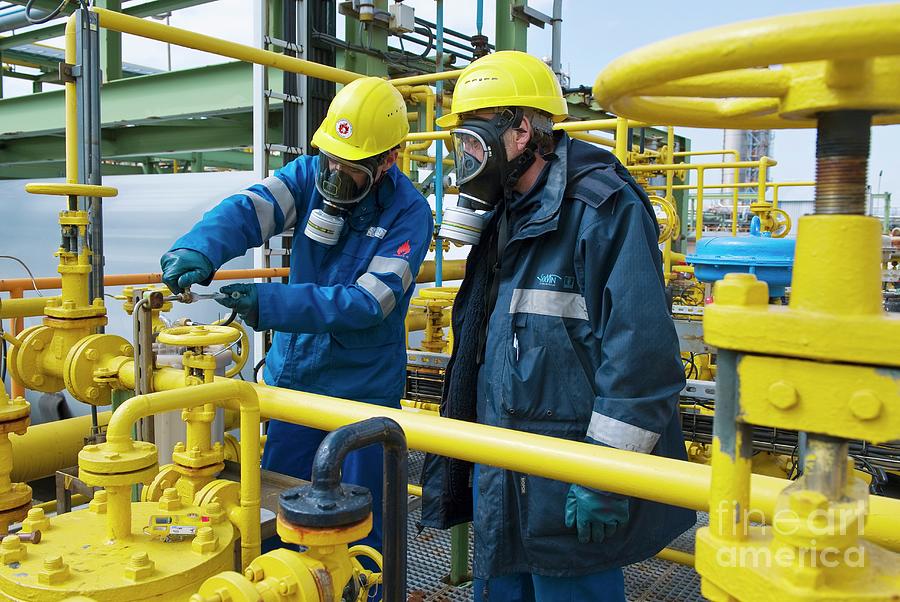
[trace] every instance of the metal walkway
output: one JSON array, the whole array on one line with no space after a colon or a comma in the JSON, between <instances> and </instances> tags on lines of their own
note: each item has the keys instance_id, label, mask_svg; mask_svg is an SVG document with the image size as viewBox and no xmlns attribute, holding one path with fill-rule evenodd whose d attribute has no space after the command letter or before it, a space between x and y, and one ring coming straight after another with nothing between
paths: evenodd
<instances>
[{"instance_id":1,"label":"metal walkway","mask_svg":"<svg viewBox=\"0 0 900 602\"><path fill-rule=\"evenodd\" d=\"M417 523L420 517L419 504L413 504L408 519L408 589L410 602L470 602L473 598L473 592L468 584L457 588L446 583L450 568L450 532L426 528L417 536ZM700 594L700 580L696 572L688 567L666 561L653 559L625 567L626 598L630 602L688 602L705 600ZM420 483L422 453L410 452L409 477L411 483ZM678 538L670 547L692 553L694 545L694 528ZM709 522L706 513L699 513L697 526L704 526ZM470 532L469 551L469 566L471 571L473 540Z\"/></svg>"}]
</instances>

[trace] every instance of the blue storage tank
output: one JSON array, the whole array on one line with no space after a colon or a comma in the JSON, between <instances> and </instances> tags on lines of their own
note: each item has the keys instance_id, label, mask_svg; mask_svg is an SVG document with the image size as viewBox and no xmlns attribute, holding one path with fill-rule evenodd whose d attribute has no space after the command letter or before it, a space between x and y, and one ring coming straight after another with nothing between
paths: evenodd
<instances>
[{"instance_id":1,"label":"blue storage tank","mask_svg":"<svg viewBox=\"0 0 900 602\"><path fill-rule=\"evenodd\" d=\"M760 280L768 284L770 297L779 297L785 295L785 289L791 282L795 245L795 239L776 239L755 234L749 236L704 238L697 243L696 252L686 257L687 262L695 267L695 276L700 282L709 283L722 279L728 273L753 273Z\"/></svg>"}]
</instances>

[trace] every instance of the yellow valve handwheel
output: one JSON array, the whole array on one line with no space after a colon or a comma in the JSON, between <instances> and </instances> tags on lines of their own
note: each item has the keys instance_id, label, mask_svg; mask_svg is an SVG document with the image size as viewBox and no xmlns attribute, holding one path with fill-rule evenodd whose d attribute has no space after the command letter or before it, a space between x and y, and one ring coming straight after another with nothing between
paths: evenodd
<instances>
[{"instance_id":1,"label":"yellow valve handwheel","mask_svg":"<svg viewBox=\"0 0 900 602\"><path fill-rule=\"evenodd\" d=\"M431 287L420 290L419 295L424 298L433 299L448 300L452 301L458 292L459 287Z\"/></svg>"},{"instance_id":2,"label":"yellow valve handwheel","mask_svg":"<svg viewBox=\"0 0 900 602\"><path fill-rule=\"evenodd\" d=\"M873 120L874 124L900 123L900 3L820 11L749 21L679 36L643 47L614 60L599 74L593 88L594 98L606 109L625 117L656 124L747 129L766 129L816 127L815 114L843 109L868 110L879 113Z\"/></svg>"},{"instance_id":3,"label":"yellow valve handwheel","mask_svg":"<svg viewBox=\"0 0 900 602\"><path fill-rule=\"evenodd\" d=\"M161 343L177 346L192 347L204 347L212 345L228 345L237 341L241 336L241 332L230 326L201 325L193 326L180 326L166 329L160 332L157 340Z\"/></svg>"},{"instance_id":4,"label":"yellow valve handwheel","mask_svg":"<svg viewBox=\"0 0 900 602\"><path fill-rule=\"evenodd\" d=\"M657 215L657 219L660 227L660 231L658 239L658 243L662 243L679 235L680 227L680 219L674 206L668 200L659 196L653 195L649 197L652 206Z\"/></svg>"},{"instance_id":5,"label":"yellow valve handwheel","mask_svg":"<svg viewBox=\"0 0 900 602\"><path fill-rule=\"evenodd\" d=\"M773 209L770 213L773 224L770 230L769 229L772 238L784 238L791 232L792 222L790 215L782 209Z\"/></svg>"},{"instance_id":6,"label":"yellow valve handwheel","mask_svg":"<svg viewBox=\"0 0 900 602\"><path fill-rule=\"evenodd\" d=\"M236 329L240 334L239 338L240 350L236 352L233 344L230 350L231 357L233 365L225 371L225 377L232 378L239 374L246 364L249 358L250 340L245 328L239 322L235 321L230 324L226 327ZM225 320L214 321L212 325L218 325Z\"/></svg>"},{"instance_id":7,"label":"yellow valve handwheel","mask_svg":"<svg viewBox=\"0 0 900 602\"><path fill-rule=\"evenodd\" d=\"M351 562L360 575L365 576L365 583L361 589L358 600L362 602L369 598L369 590L382 582L383 574L383 558L382 554L372 547L364 545L356 545L349 548L348 553L351 559ZM374 562L378 568L378 573L364 568L357 558L361 556L368 558Z\"/></svg>"}]
</instances>

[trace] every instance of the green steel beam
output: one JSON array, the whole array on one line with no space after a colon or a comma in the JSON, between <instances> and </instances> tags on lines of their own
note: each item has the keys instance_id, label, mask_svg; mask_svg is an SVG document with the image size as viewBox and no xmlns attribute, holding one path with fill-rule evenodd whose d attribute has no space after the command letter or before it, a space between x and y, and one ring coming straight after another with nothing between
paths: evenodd
<instances>
[{"instance_id":1,"label":"green steel beam","mask_svg":"<svg viewBox=\"0 0 900 602\"><path fill-rule=\"evenodd\" d=\"M388 32L386 28L368 25L366 29L361 31L360 22L348 15L345 19L345 39L348 44L366 47L370 49L386 53L388 49ZM372 76L388 76L388 71L386 62L380 58L351 50L340 53L339 59L343 57L343 65L338 64L344 69ZM375 0L375 10L388 12L388 0Z\"/></svg>"},{"instance_id":2,"label":"green steel beam","mask_svg":"<svg viewBox=\"0 0 900 602\"><path fill-rule=\"evenodd\" d=\"M100 64L104 82L116 80L123 78L122 55L122 34L102 27L99 32L101 57ZM122 0L97 0L97 6L110 10L122 12Z\"/></svg>"},{"instance_id":3,"label":"green steel beam","mask_svg":"<svg viewBox=\"0 0 900 602\"><path fill-rule=\"evenodd\" d=\"M65 177L65 161L57 161L56 162L26 165L0 166L0 179L31 179L44 178ZM101 167L103 176L116 175L123 175L140 174L144 172L140 165L128 165L103 163Z\"/></svg>"},{"instance_id":4,"label":"green steel beam","mask_svg":"<svg viewBox=\"0 0 900 602\"><path fill-rule=\"evenodd\" d=\"M129 15L139 17L146 17L165 13L208 3L215 0L155 0L141 4L125 7L122 12ZM36 29L10 36L0 38L0 50L57 37L64 35L65 24L61 23ZM54 9L58 4L58 0L38 0L48 2ZM25 0L17 3L24 4ZM73 9L75 5L70 5Z\"/></svg>"},{"instance_id":5,"label":"green steel beam","mask_svg":"<svg viewBox=\"0 0 900 602\"><path fill-rule=\"evenodd\" d=\"M512 7L517 6L527 6L527 0L496 0L496 50L512 50L527 51L527 38L528 22L514 17Z\"/></svg>"}]
</instances>

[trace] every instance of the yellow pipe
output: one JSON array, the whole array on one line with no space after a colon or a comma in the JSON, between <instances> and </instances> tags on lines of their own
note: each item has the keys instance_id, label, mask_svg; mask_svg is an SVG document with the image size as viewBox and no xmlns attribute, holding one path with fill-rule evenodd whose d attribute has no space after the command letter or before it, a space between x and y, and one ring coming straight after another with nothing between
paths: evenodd
<instances>
[{"instance_id":1,"label":"yellow pipe","mask_svg":"<svg viewBox=\"0 0 900 602\"><path fill-rule=\"evenodd\" d=\"M645 172L649 172L671 170L679 171L683 170L706 169L747 168L760 167L764 160L768 166L773 166L777 165L777 161L768 157L763 157L758 161L741 161L714 163L697 163L653 164L629 166L629 171ZM746 187L747 183L741 183L739 187ZM722 187L730 187L727 185L722 185Z\"/></svg>"},{"instance_id":2,"label":"yellow pipe","mask_svg":"<svg viewBox=\"0 0 900 602\"><path fill-rule=\"evenodd\" d=\"M78 183L78 126L76 86L74 81L66 81L65 86L65 147L66 183L73 184ZM65 62L70 65L75 65L77 62L76 36L76 17L74 13L66 22L65 33Z\"/></svg>"},{"instance_id":3,"label":"yellow pipe","mask_svg":"<svg viewBox=\"0 0 900 602\"><path fill-rule=\"evenodd\" d=\"M429 73L415 76L411 76L392 79L387 80L395 86L428 84L440 81L456 79L462 74L463 70L457 70L443 71L436 73Z\"/></svg>"},{"instance_id":4,"label":"yellow pipe","mask_svg":"<svg viewBox=\"0 0 900 602\"><path fill-rule=\"evenodd\" d=\"M702 166L697 169L697 191L695 218L695 240L698 241L702 238L703 224L703 200L704 182L705 170Z\"/></svg>"},{"instance_id":5,"label":"yellow pipe","mask_svg":"<svg viewBox=\"0 0 900 602\"><path fill-rule=\"evenodd\" d=\"M408 157L411 161L415 161L423 163L428 163L432 164L436 163L436 158L425 155L408 155ZM442 164L446 166L454 166L454 161L450 159L443 159Z\"/></svg>"},{"instance_id":6,"label":"yellow pipe","mask_svg":"<svg viewBox=\"0 0 900 602\"><path fill-rule=\"evenodd\" d=\"M52 500L50 501L32 505L33 508L41 508L47 514L57 512L57 500ZM80 494L74 494L71 498L71 504L73 508L86 503L90 501L87 496Z\"/></svg>"},{"instance_id":7,"label":"yellow pipe","mask_svg":"<svg viewBox=\"0 0 900 602\"><path fill-rule=\"evenodd\" d=\"M628 137L628 120L620 117L616 119L615 144L614 153L617 158L623 165L627 165L627 150L630 144Z\"/></svg>"},{"instance_id":8,"label":"yellow pipe","mask_svg":"<svg viewBox=\"0 0 900 602\"><path fill-rule=\"evenodd\" d=\"M589 134L581 132L572 132L568 135L574 139L580 140L597 144L614 149L616 145L615 140L596 135Z\"/></svg>"},{"instance_id":9,"label":"yellow pipe","mask_svg":"<svg viewBox=\"0 0 900 602\"><path fill-rule=\"evenodd\" d=\"M60 296L54 297L7 298L7 299L0 298L0 319L13 318L19 318L40 316L44 314L44 307L51 298L59 302Z\"/></svg>"},{"instance_id":10,"label":"yellow pipe","mask_svg":"<svg viewBox=\"0 0 900 602\"><path fill-rule=\"evenodd\" d=\"M451 131L427 131L425 132L413 132L408 134L404 139L407 142L415 142L441 140L446 141L451 139Z\"/></svg>"},{"instance_id":11,"label":"yellow pipe","mask_svg":"<svg viewBox=\"0 0 900 602\"><path fill-rule=\"evenodd\" d=\"M422 487L418 485L408 484L408 494L418 497L422 497Z\"/></svg>"},{"instance_id":12,"label":"yellow pipe","mask_svg":"<svg viewBox=\"0 0 900 602\"><path fill-rule=\"evenodd\" d=\"M167 411L197 407L210 403L233 410L238 409L241 414L241 461L240 508L228 512L241 533L241 547L242 569L260 554L260 458L259 439L260 409L256 393L249 383L227 379L222 379L211 383L151 393L134 397L122 404L111 418L107 431L107 444L111 451L127 452L132 449L131 428L139 419ZM116 503L121 506L108 519L108 531L118 539L125 533L130 535L130 499L127 504ZM112 511L113 503L111 499L108 507Z\"/></svg>"},{"instance_id":13,"label":"yellow pipe","mask_svg":"<svg viewBox=\"0 0 900 602\"><path fill-rule=\"evenodd\" d=\"M407 332L417 331L421 331L430 327L430 323L427 314L427 309L424 307L411 306L405 318L405 325ZM442 311L442 326L446 327L450 325L450 311Z\"/></svg>"},{"instance_id":14,"label":"yellow pipe","mask_svg":"<svg viewBox=\"0 0 900 602\"><path fill-rule=\"evenodd\" d=\"M248 383L256 391L262 416L330 431L371 417L386 416L398 422L406 434L410 448L473 462L483 463L510 470L583 485L696 510L708 511L711 470L709 466L450 419L302 392ZM896 520L900 513L900 500L870 495L869 515L865 531L869 540L896 551L900 551L900 526ZM772 520L778 494L793 481L762 475L752 475L751 508L764 518ZM175 368L162 368L155 371L153 381L156 390L184 388L183 372ZM119 370L119 387L134 388L134 367L129 358Z\"/></svg>"},{"instance_id":15,"label":"yellow pipe","mask_svg":"<svg viewBox=\"0 0 900 602\"><path fill-rule=\"evenodd\" d=\"M553 125L553 129L569 132L582 132L596 130L604 130L617 131L619 124L619 118L611 118L607 119L603 119L561 122ZM648 123L631 120L625 120L625 128L629 128L652 127Z\"/></svg>"},{"instance_id":16,"label":"yellow pipe","mask_svg":"<svg viewBox=\"0 0 900 602\"><path fill-rule=\"evenodd\" d=\"M661 559L677 563L685 566L694 567L695 563L695 558L693 554L669 548L663 548L656 556Z\"/></svg>"},{"instance_id":17,"label":"yellow pipe","mask_svg":"<svg viewBox=\"0 0 900 602\"><path fill-rule=\"evenodd\" d=\"M462 259L454 260L449 260L445 259L442 264L442 275L444 281L460 280L464 277L466 265L466 260ZM434 282L435 276L435 262L431 260L423 262L416 279L416 283L427 283Z\"/></svg>"},{"instance_id":18,"label":"yellow pipe","mask_svg":"<svg viewBox=\"0 0 900 602\"><path fill-rule=\"evenodd\" d=\"M101 8L94 7L90 9L99 15L100 26L113 30L184 47L203 51L251 63L272 67L288 72L301 74L343 84L349 83L364 76L360 74L273 52L205 35Z\"/></svg>"},{"instance_id":19,"label":"yellow pipe","mask_svg":"<svg viewBox=\"0 0 900 602\"><path fill-rule=\"evenodd\" d=\"M53 475L57 470L78 465L78 453L84 445L84 438L90 434L91 416L86 415L67 419L30 426L25 435L10 437L12 451L15 461L11 477L14 482L27 482ZM102 427L109 422L111 411L98 413L98 422Z\"/></svg>"},{"instance_id":20,"label":"yellow pipe","mask_svg":"<svg viewBox=\"0 0 900 602\"><path fill-rule=\"evenodd\" d=\"M407 96L416 103L420 103L424 98L425 104L425 127L426 131L421 134L427 135L434 131L435 109L435 95L433 90L428 86L398 86L398 90L405 96ZM406 174L410 173L412 157L414 151L426 151L431 146L433 138L423 138L421 142L407 143L403 148L401 170Z\"/></svg>"}]
</instances>

